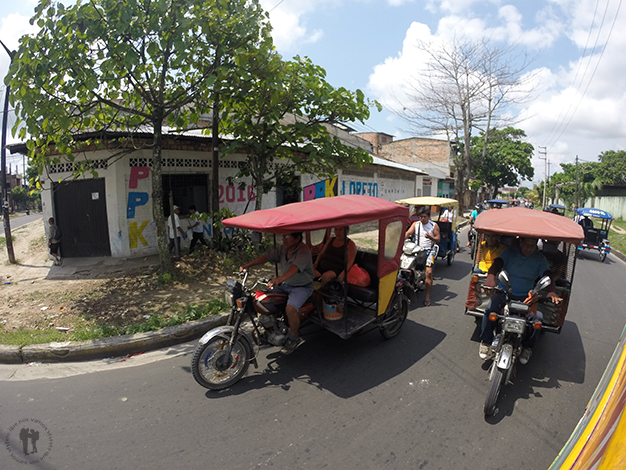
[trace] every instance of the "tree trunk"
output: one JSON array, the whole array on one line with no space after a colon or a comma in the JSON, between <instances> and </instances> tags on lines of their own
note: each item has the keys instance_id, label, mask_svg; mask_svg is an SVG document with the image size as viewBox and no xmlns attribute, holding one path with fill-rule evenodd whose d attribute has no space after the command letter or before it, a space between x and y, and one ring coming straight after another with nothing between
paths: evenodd
<instances>
[{"instance_id":1,"label":"tree trunk","mask_svg":"<svg viewBox=\"0 0 626 470\"><path fill-rule=\"evenodd\" d=\"M153 137L154 139L152 172L152 188L153 210L153 216L156 227L157 237L157 243L160 261L160 269L161 273L172 273L173 266L168 247L168 235L165 221L163 203L162 166L162 120L157 115L153 123L154 133Z\"/></svg>"},{"instance_id":2,"label":"tree trunk","mask_svg":"<svg viewBox=\"0 0 626 470\"><path fill-rule=\"evenodd\" d=\"M219 94L216 83L214 90L214 102L212 112L212 136L211 140L212 150L212 164L211 173L210 210L212 215L220 211L219 202L219 107L220 105Z\"/></svg>"},{"instance_id":3,"label":"tree trunk","mask_svg":"<svg viewBox=\"0 0 626 470\"><path fill-rule=\"evenodd\" d=\"M256 193L255 200L255 210L262 210L263 184L263 177L264 176L255 171L254 175L255 193Z\"/></svg>"}]
</instances>

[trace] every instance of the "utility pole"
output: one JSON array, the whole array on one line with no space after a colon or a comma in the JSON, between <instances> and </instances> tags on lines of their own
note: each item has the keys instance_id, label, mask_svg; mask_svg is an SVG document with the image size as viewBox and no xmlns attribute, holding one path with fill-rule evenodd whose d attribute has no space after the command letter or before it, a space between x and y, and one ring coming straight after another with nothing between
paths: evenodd
<instances>
[{"instance_id":1,"label":"utility pole","mask_svg":"<svg viewBox=\"0 0 626 470\"><path fill-rule=\"evenodd\" d=\"M16 262L13 246L11 233L9 211L9 203L6 173L6 136L7 128L10 87L8 84L5 89L4 111L2 121L2 130L0 154L0 165L2 189L2 196L1 198L4 230L7 248L8 259L10 263L15 264ZM10 57L10 65L15 55L15 51L10 51L1 40L0 43Z\"/></svg>"},{"instance_id":2,"label":"utility pole","mask_svg":"<svg viewBox=\"0 0 626 470\"><path fill-rule=\"evenodd\" d=\"M545 164L544 165L544 186L543 197L542 208L546 206L546 201L547 179L547 148L545 147L538 146L539 151L537 152L542 155L544 155L538 157L539 159L544 160Z\"/></svg>"},{"instance_id":3,"label":"utility pole","mask_svg":"<svg viewBox=\"0 0 626 470\"><path fill-rule=\"evenodd\" d=\"M575 162L575 169L576 179L575 194L576 208L580 208L579 201L579 184L578 163L578 155L576 155Z\"/></svg>"},{"instance_id":4,"label":"utility pole","mask_svg":"<svg viewBox=\"0 0 626 470\"><path fill-rule=\"evenodd\" d=\"M550 166L551 164L549 160L547 160L547 174L546 181L549 182L549 178L551 174ZM552 201L553 204L556 203L558 204L558 199L557 201L553 200Z\"/></svg>"}]
</instances>

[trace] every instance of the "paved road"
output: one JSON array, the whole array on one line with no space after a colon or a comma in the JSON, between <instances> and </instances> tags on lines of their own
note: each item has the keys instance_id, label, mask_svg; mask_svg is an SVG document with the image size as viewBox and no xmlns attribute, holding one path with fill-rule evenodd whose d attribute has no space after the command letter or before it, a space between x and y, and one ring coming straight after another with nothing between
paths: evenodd
<instances>
[{"instance_id":1,"label":"paved road","mask_svg":"<svg viewBox=\"0 0 626 470\"><path fill-rule=\"evenodd\" d=\"M520 368L513 385L508 385L501 396L499 414L487 421L481 412L488 385L483 363L478 357L477 328L473 318L462 315L468 285L469 255L461 253L451 268L437 262L432 307L413 309L399 337L386 341L375 331L344 341L322 330L307 334L307 342L291 356L284 357L272 350L262 352L259 370L253 370L231 390L218 393L205 391L194 382L189 367L192 344L127 361L127 368L99 363L84 365L44 365L23 369L0 369L1 390L0 433L4 442L8 430L22 419L34 419L46 424L51 436L51 450L40 468L61 469L162 469L185 468L234 469L275 468L382 469L546 469L566 441L582 413L618 341L626 320L623 286L626 264L610 256L603 265L592 255L579 260L568 317L562 335L543 334L528 365ZM0 447L0 469L25 468L8 457L5 447ZM67 375L63 378L21 380L54 374ZM18 427L7 434L15 441Z\"/></svg>"},{"instance_id":2,"label":"paved road","mask_svg":"<svg viewBox=\"0 0 626 470\"><path fill-rule=\"evenodd\" d=\"M42 213L32 213L29 215L25 215L13 218L10 218L11 229L15 229L21 226L42 218ZM4 237L4 230L0 230L0 235Z\"/></svg>"}]
</instances>

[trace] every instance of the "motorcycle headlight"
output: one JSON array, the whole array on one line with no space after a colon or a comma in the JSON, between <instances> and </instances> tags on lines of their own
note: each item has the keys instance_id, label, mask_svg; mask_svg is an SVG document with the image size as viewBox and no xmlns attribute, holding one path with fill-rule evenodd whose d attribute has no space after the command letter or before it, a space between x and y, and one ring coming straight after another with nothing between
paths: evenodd
<instances>
[{"instance_id":1,"label":"motorcycle headlight","mask_svg":"<svg viewBox=\"0 0 626 470\"><path fill-rule=\"evenodd\" d=\"M227 304L231 307L233 307L235 303L235 296L233 296L232 292L228 290L225 290L224 293L224 299Z\"/></svg>"},{"instance_id":2,"label":"motorcycle headlight","mask_svg":"<svg viewBox=\"0 0 626 470\"><path fill-rule=\"evenodd\" d=\"M503 330L507 332L514 333L523 334L525 330L526 326L526 322L524 319L520 318L511 317L507 317L503 323Z\"/></svg>"},{"instance_id":3,"label":"motorcycle headlight","mask_svg":"<svg viewBox=\"0 0 626 470\"><path fill-rule=\"evenodd\" d=\"M237 298L241 297L243 291L243 287L241 283L233 279L228 279L226 283L226 287L224 297L226 302L230 307L234 306Z\"/></svg>"}]
</instances>

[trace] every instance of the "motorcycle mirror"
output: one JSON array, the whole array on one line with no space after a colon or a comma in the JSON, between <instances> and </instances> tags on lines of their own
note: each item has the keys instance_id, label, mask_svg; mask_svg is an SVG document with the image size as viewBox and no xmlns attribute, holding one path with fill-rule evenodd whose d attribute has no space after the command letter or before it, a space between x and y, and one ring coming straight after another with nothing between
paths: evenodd
<instances>
[{"instance_id":1,"label":"motorcycle mirror","mask_svg":"<svg viewBox=\"0 0 626 470\"><path fill-rule=\"evenodd\" d=\"M549 286L552 282L550 277L549 276L545 276L540 279L535 287L534 292L538 292Z\"/></svg>"},{"instance_id":2,"label":"motorcycle mirror","mask_svg":"<svg viewBox=\"0 0 626 470\"><path fill-rule=\"evenodd\" d=\"M498 280L504 285L508 292L511 290L510 279L506 271L502 270L500 272L498 276Z\"/></svg>"}]
</instances>

